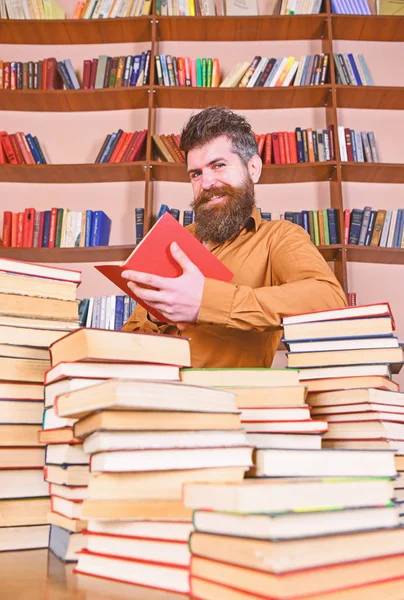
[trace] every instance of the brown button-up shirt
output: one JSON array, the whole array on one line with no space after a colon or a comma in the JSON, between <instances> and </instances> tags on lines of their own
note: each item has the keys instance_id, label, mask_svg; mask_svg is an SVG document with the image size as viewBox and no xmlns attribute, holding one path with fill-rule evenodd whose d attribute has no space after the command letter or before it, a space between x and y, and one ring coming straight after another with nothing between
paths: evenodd
<instances>
[{"instance_id":1,"label":"brown button-up shirt","mask_svg":"<svg viewBox=\"0 0 404 600\"><path fill-rule=\"evenodd\" d=\"M333 273L302 227L284 220L269 222L262 219L259 210L254 207L251 217L235 240L221 244L207 244L210 251L234 273L232 282L228 283L206 278L197 323L186 328L181 334L190 339L192 362L193 367L270 367L281 338L281 320L283 316L346 306L345 294ZM142 330L181 335L177 328L171 325L159 326L149 320L145 309L138 304L133 314L123 326L124 331ZM195 224L187 228L195 235Z\"/></svg>"}]
</instances>

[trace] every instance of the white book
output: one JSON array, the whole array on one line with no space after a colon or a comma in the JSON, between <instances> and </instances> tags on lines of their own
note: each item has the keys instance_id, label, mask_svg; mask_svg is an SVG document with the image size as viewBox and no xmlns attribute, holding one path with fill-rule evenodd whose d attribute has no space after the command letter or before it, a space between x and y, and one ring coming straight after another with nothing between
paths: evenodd
<instances>
[{"instance_id":1,"label":"white book","mask_svg":"<svg viewBox=\"0 0 404 600\"><path fill-rule=\"evenodd\" d=\"M323 137L323 130L317 130L317 142L318 148L319 162L324 162L325 160L325 153Z\"/></svg>"},{"instance_id":2,"label":"white book","mask_svg":"<svg viewBox=\"0 0 404 600\"><path fill-rule=\"evenodd\" d=\"M109 317L109 325L108 329L113 330L114 330L115 322L116 299L116 298L115 294L114 296L113 294L112 296L110 296Z\"/></svg>"},{"instance_id":3,"label":"white book","mask_svg":"<svg viewBox=\"0 0 404 600\"><path fill-rule=\"evenodd\" d=\"M290 84L298 69L299 64L297 60L295 60L295 61L291 68L287 74L283 82L281 87L288 87Z\"/></svg>"},{"instance_id":4,"label":"white book","mask_svg":"<svg viewBox=\"0 0 404 600\"><path fill-rule=\"evenodd\" d=\"M349 59L347 53L343 53L344 62L345 62L348 73L353 85L359 85L359 83L356 78Z\"/></svg>"},{"instance_id":5,"label":"white book","mask_svg":"<svg viewBox=\"0 0 404 600\"><path fill-rule=\"evenodd\" d=\"M84 19L90 19L93 11L97 2L97 0L89 0L89 3L85 12L83 16Z\"/></svg>"},{"instance_id":6,"label":"white book","mask_svg":"<svg viewBox=\"0 0 404 600\"><path fill-rule=\"evenodd\" d=\"M389 233L392 216L392 210L387 210L384 223L383 226L382 233L379 244L380 247L386 247Z\"/></svg>"},{"instance_id":7,"label":"white book","mask_svg":"<svg viewBox=\"0 0 404 600\"><path fill-rule=\"evenodd\" d=\"M340 154L341 161L347 162L348 160L347 155L346 144L344 127L342 126L338 126L338 138Z\"/></svg>"},{"instance_id":8,"label":"white book","mask_svg":"<svg viewBox=\"0 0 404 600\"><path fill-rule=\"evenodd\" d=\"M264 71L270 59L265 57L262 57L259 62L252 76L248 82L246 88L250 88L254 87L256 83Z\"/></svg>"},{"instance_id":9,"label":"white book","mask_svg":"<svg viewBox=\"0 0 404 600\"><path fill-rule=\"evenodd\" d=\"M364 156L362 139L361 134L361 133L357 131L353 134L355 135L355 139L357 152L357 162L363 162L365 161Z\"/></svg>"},{"instance_id":10,"label":"white book","mask_svg":"<svg viewBox=\"0 0 404 600\"><path fill-rule=\"evenodd\" d=\"M106 296L105 305L105 324L104 328L109 330L110 328L110 312L111 296Z\"/></svg>"},{"instance_id":11,"label":"white book","mask_svg":"<svg viewBox=\"0 0 404 600\"><path fill-rule=\"evenodd\" d=\"M298 86L300 83L303 72L305 62L306 58L306 55L302 55L299 60L298 68L297 71L294 83L295 86Z\"/></svg>"},{"instance_id":12,"label":"white book","mask_svg":"<svg viewBox=\"0 0 404 600\"><path fill-rule=\"evenodd\" d=\"M386 247L393 247L394 233L397 219L398 211L393 209L392 213L390 226Z\"/></svg>"},{"instance_id":13,"label":"white book","mask_svg":"<svg viewBox=\"0 0 404 600\"><path fill-rule=\"evenodd\" d=\"M286 57L282 58L280 63L278 67L274 73L272 79L271 78L272 71L271 73L269 78L268 78L270 81L267 87L275 87L276 83L280 76L287 62L289 57Z\"/></svg>"},{"instance_id":14,"label":"white book","mask_svg":"<svg viewBox=\"0 0 404 600\"><path fill-rule=\"evenodd\" d=\"M226 12L226 16L254 16L258 15L257 0L225 0Z\"/></svg>"},{"instance_id":15,"label":"white book","mask_svg":"<svg viewBox=\"0 0 404 600\"><path fill-rule=\"evenodd\" d=\"M82 227L82 212L77 212L76 215L76 224L75 233L74 237L75 247L79 247L81 237L82 233L81 231Z\"/></svg>"},{"instance_id":16,"label":"white book","mask_svg":"<svg viewBox=\"0 0 404 600\"><path fill-rule=\"evenodd\" d=\"M101 329L105 329L106 327L106 315L107 297L105 296L101 296L100 303L100 313L99 328Z\"/></svg>"},{"instance_id":17,"label":"white book","mask_svg":"<svg viewBox=\"0 0 404 600\"><path fill-rule=\"evenodd\" d=\"M77 214L76 211L69 210L66 219L66 231L65 236L64 247L69 248L73 248L75 245L75 238Z\"/></svg>"}]
</instances>

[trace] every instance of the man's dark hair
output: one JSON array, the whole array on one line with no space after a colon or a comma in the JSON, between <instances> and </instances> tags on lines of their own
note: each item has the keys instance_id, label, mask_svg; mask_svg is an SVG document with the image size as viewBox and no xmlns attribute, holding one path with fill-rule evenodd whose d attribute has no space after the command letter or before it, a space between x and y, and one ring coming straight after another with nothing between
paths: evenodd
<instances>
[{"instance_id":1,"label":"man's dark hair","mask_svg":"<svg viewBox=\"0 0 404 600\"><path fill-rule=\"evenodd\" d=\"M251 126L245 118L235 113L226 107L220 107L212 106L192 116L182 129L180 147L185 154L185 159L187 162L187 156L189 151L197 147L201 147L212 140L225 135L232 143L233 152L238 155L245 165L253 155L258 154L258 149L256 140L251 128Z\"/></svg>"}]
</instances>

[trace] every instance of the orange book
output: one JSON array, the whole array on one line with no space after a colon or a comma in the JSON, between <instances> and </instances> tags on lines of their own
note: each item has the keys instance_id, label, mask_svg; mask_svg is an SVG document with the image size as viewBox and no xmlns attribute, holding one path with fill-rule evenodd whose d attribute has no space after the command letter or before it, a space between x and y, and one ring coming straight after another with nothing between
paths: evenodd
<instances>
[{"instance_id":1,"label":"orange book","mask_svg":"<svg viewBox=\"0 0 404 600\"><path fill-rule=\"evenodd\" d=\"M298 162L297 149L297 145L296 136L295 132L288 132L289 145L290 153L290 160L291 164L297 164Z\"/></svg>"},{"instance_id":2,"label":"orange book","mask_svg":"<svg viewBox=\"0 0 404 600\"><path fill-rule=\"evenodd\" d=\"M315 159L313 141L312 128L307 128L307 136L308 152L309 162L311 163L315 162Z\"/></svg>"},{"instance_id":3,"label":"orange book","mask_svg":"<svg viewBox=\"0 0 404 600\"><path fill-rule=\"evenodd\" d=\"M42 90L46 90L47 88L47 79L48 63L48 59L46 58L44 58L42 64Z\"/></svg>"},{"instance_id":4,"label":"orange book","mask_svg":"<svg viewBox=\"0 0 404 600\"><path fill-rule=\"evenodd\" d=\"M24 212L23 221L23 234L22 245L24 248L28 248L32 247L35 215L35 208L26 208Z\"/></svg>"},{"instance_id":5,"label":"orange book","mask_svg":"<svg viewBox=\"0 0 404 600\"><path fill-rule=\"evenodd\" d=\"M265 142L264 157L264 164L269 164L271 163L271 159L272 143L271 133L267 133L266 136Z\"/></svg>"},{"instance_id":6,"label":"orange book","mask_svg":"<svg viewBox=\"0 0 404 600\"><path fill-rule=\"evenodd\" d=\"M216 58L213 59L212 76L212 82L211 87L219 87L220 81L220 67L219 60Z\"/></svg>"},{"instance_id":7,"label":"orange book","mask_svg":"<svg viewBox=\"0 0 404 600\"><path fill-rule=\"evenodd\" d=\"M167 150L171 156L175 163L176 162L180 162L177 155L176 154L173 149L171 144L169 142L166 135L162 134L160 134L160 138L163 143L167 149Z\"/></svg>"},{"instance_id":8,"label":"orange book","mask_svg":"<svg viewBox=\"0 0 404 600\"><path fill-rule=\"evenodd\" d=\"M16 247L22 248L23 246L23 240L24 220L24 213L22 212L18 212L17 215L17 228Z\"/></svg>"},{"instance_id":9,"label":"orange book","mask_svg":"<svg viewBox=\"0 0 404 600\"><path fill-rule=\"evenodd\" d=\"M121 147L116 156L116 158L113 162L112 159L110 162L112 162L118 163L123 162L122 159L126 152L135 135L135 132L131 133L127 133L124 141Z\"/></svg>"},{"instance_id":10,"label":"orange book","mask_svg":"<svg viewBox=\"0 0 404 600\"><path fill-rule=\"evenodd\" d=\"M11 218L11 247L17 247L17 241L18 221L18 213L12 213Z\"/></svg>"},{"instance_id":11,"label":"orange book","mask_svg":"<svg viewBox=\"0 0 404 600\"><path fill-rule=\"evenodd\" d=\"M275 84L275 87L281 87L288 73L292 67L295 61L295 57L288 57L287 61L277 80Z\"/></svg>"},{"instance_id":12,"label":"orange book","mask_svg":"<svg viewBox=\"0 0 404 600\"><path fill-rule=\"evenodd\" d=\"M12 214L11 211L4 211L3 216L3 221L2 242L2 246L5 247L10 247L11 245L12 218Z\"/></svg>"},{"instance_id":13,"label":"orange book","mask_svg":"<svg viewBox=\"0 0 404 600\"><path fill-rule=\"evenodd\" d=\"M73 15L72 19L79 19L81 16L81 14L86 4L86 0L79 0L76 5Z\"/></svg>"},{"instance_id":14,"label":"orange book","mask_svg":"<svg viewBox=\"0 0 404 600\"><path fill-rule=\"evenodd\" d=\"M166 212L150 230L124 263L116 265L107 264L94 267L104 275L118 287L144 307L148 312L161 321L165 321L163 315L134 294L127 285L127 281L121 277L122 272L127 269L159 275L165 277L179 277L182 273L182 269L172 256L170 250L171 243L175 241L184 252L206 277L230 283L233 277L232 272L222 263L194 236L177 221L170 213Z\"/></svg>"},{"instance_id":15,"label":"orange book","mask_svg":"<svg viewBox=\"0 0 404 600\"><path fill-rule=\"evenodd\" d=\"M317 211L318 213L319 234L320 242L320 246L325 245L324 227L323 214L323 213L321 209Z\"/></svg>"},{"instance_id":16,"label":"orange book","mask_svg":"<svg viewBox=\"0 0 404 600\"><path fill-rule=\"evenodd\" d=\"M285 152L286 164L290 164L291 163L291 159L289 143L289 137L288 132L283 132L284 143L285 147Z\"/></svg>"},{"instance_id":17,"label":"orange book","mask_svg":"<svg viewBox=\"0 0 404 600\"><path fill-rule=\"evenodd\" d=\"M16 137L16 134L9 134L9 139L13 149L15 157L16 157L18 164L23 164L26 162L25 161Z\"/></svg>"},{"instance_id":18,"label":"orange book","mask_svg":"<svg viewBox=\"0 0 404 600\"><path fill-rule=\"evenodd\" d=\"M261 158L263 155L264 147L265 143L266 135L264 134L260 134L258 137L257 143L258 149L258 154Z\"/></svg>"}]
</instances>

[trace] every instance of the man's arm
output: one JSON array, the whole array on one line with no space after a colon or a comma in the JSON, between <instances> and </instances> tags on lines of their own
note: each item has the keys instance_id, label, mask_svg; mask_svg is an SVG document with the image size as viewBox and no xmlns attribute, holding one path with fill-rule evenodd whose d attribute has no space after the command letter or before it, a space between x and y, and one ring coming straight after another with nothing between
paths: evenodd
<instances>
[{"instance_id":1,"label":"man's arm","mask_svg":"<svg viewBox=\"0 0 404 600\"><path fill-rule=\"evenodd\" d=\"M279 327L283 316L300 313L343 307L347 304L345 295L340 285L325 261L304 230L287 222L282 222L271 241L269 259L271 263L272 285L255 289L205 278L203 294L197 322L201 324L214 324L237 329L263 331Z\"/></svg>"}]
</instances>

